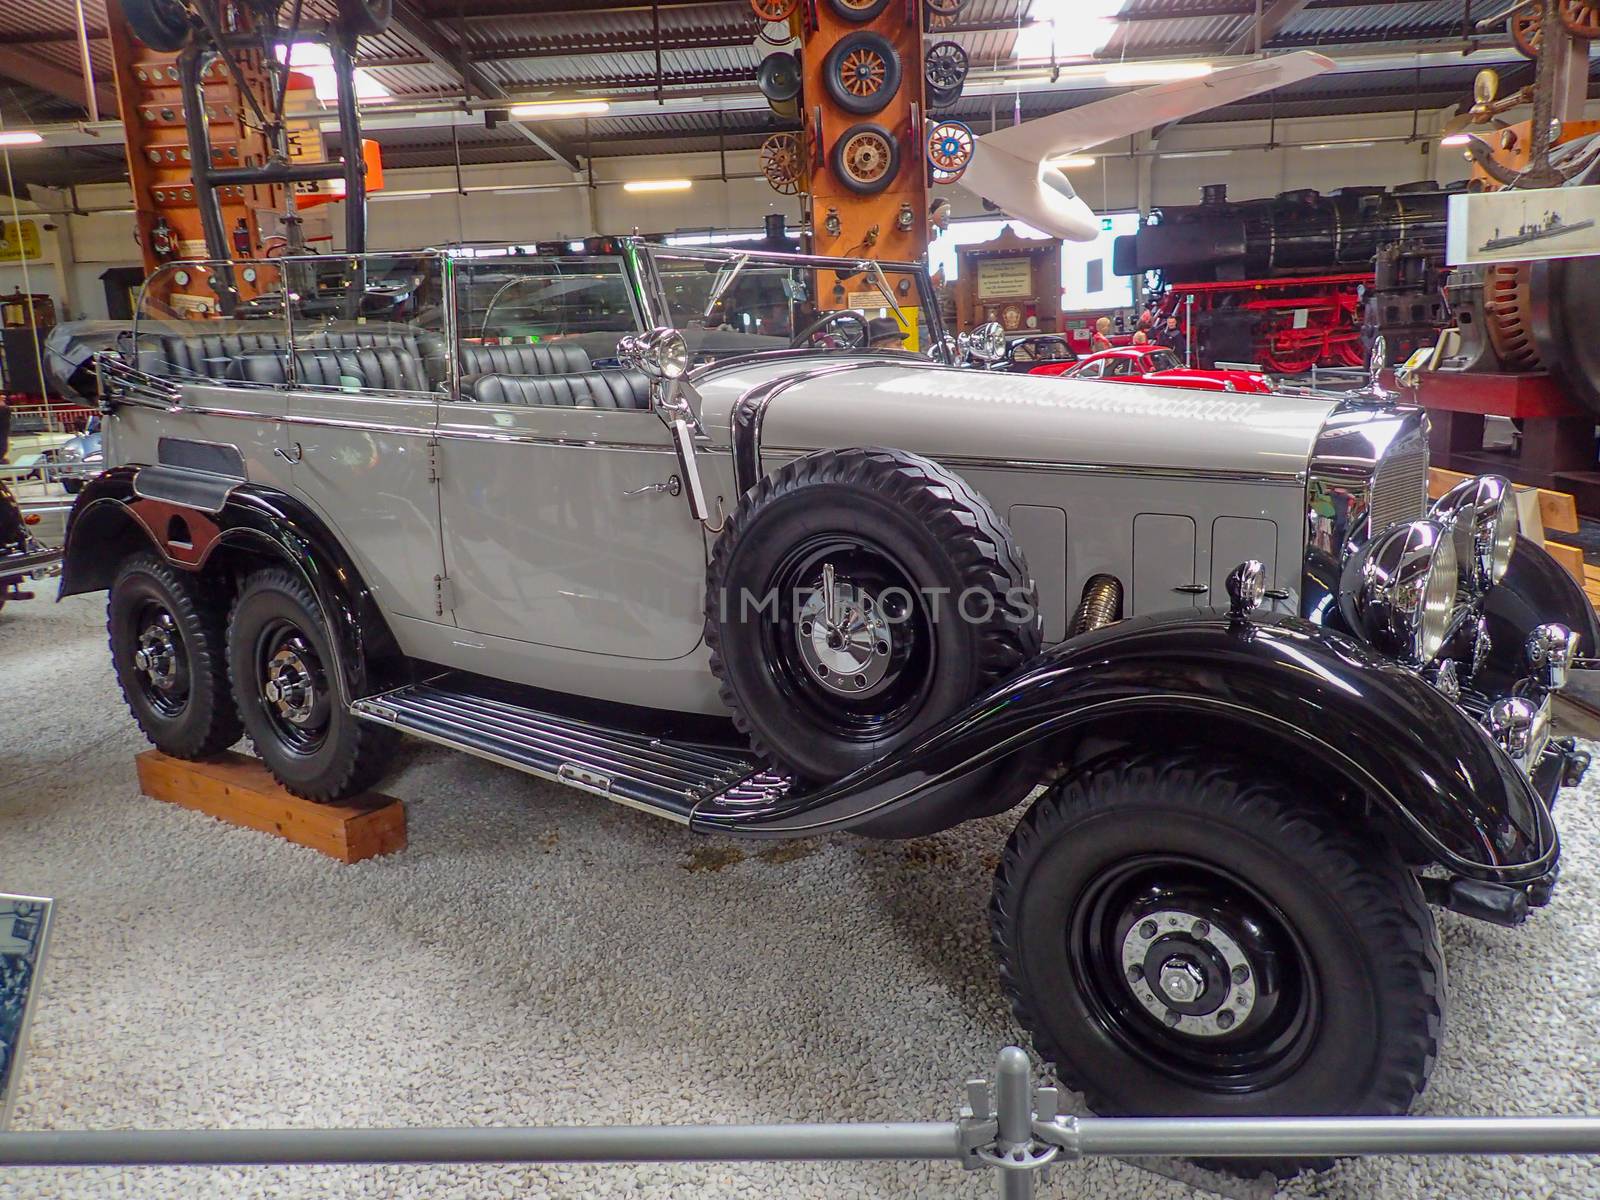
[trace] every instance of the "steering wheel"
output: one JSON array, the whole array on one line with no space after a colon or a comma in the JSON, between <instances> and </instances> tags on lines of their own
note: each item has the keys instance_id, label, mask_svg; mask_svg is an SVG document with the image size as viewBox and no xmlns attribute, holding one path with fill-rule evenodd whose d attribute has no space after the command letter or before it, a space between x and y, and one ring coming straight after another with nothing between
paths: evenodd
<instances>
[{"instance_id":1,"label":"steering wheel","mask_svg":"<svg viewBox=\"0 0 1600 1200\"><path fill-rule=\"evenodd\" d=\"M822 344L820 338L827 337L832 338L829 348L853 349L865 348L868 343L868 326L865 314L856 310L838 310L826 314L797 333L791 340L791 349ZM850 326L849 332L842 331L838 334L828 334L829 330L835 325Z\"/></svg>"}]
</instances>

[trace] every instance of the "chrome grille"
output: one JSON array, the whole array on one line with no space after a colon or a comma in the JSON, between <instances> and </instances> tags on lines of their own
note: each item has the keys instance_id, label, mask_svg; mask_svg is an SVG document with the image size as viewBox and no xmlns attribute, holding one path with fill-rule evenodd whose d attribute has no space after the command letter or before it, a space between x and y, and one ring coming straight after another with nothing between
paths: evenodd
<instances>
[{"instance_id":1,"label":"chrome grille","mask_svg":"<svg viewBox=\"0 0 1600 1200\"><path fill-rule=\"evenodd\" d=\"M1379 463L1372 481L1370 509L1372 534L1377 534L1396 522L1416 519L1425 515L1427 504L1428 458L1426 442L1418 437L1404 439L1396 444Z\"/></svg>"}]
</instances>

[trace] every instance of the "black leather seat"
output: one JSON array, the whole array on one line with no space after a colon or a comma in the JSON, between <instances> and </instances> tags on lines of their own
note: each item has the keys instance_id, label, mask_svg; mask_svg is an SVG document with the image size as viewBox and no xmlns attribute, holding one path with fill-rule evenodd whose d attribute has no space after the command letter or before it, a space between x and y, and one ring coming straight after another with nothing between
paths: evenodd
<instances>
[{"instance_id":1,"label":"black leather seat","mask_svg":"<svg viewBox=\"0 0 1600 1200\"><path fill-rule=\"evenodd\" d=\"M307 353L352 353L354 368L343 373L360 376L368 387L395 390L424 391L443 380L446 374L445 342L441 336L403 325L370 325L305 329L295 326L295 351L297 356ZM246 380L266 384L273 374L272 368L257 359L280 357L290 348L283 326L266 323L263 331L158 335L140 351L140 366L150 373L182 379ZM300 378L326 374L313 365Z\"/></svg>"},{"instance_id":2,"label":"black leather seat","mask_svg":"<svg viewBox=\"0 0 1600 1200\"><path fill-rule=\"evenodd\" d=\"M460 348L460 370L463 377L491 374L518 375L563 375L589 372L592 368L591 358L582 347L571 343L557 342L544 344L481 345L462 344Z\"/></svg>"},{"instance_id":3,"label":"black leather seat","mask_svg":"<svg viewBox=\"0 0 1600 1200\"><path fill-rule=\"evenodd\" d=\"M140 367L153 374L183 379L230 379L238 376L231 368L244 356L284 350L287 340L282 327L269 327L261 332L184 335L163 334L156 337L152 346L147 342L140 355Z\"/></svg>"},{"instance_id":4,"label":"black leather seat","mask_svg":"<svg viewBox=\"0 0 1600 1200\"><path fill-rule=\"evenodd\" d=\"M647 410L651 403L651 380L642 371L596 371L544 376L505 374L485 374L463 381L463 392L479 403L507 405L585 407L632 410Z\"/></svg>"},{"instance_id":5,"label":"black leather seat","mask_svg":"<svg viewBox=\"0 0 1600 1200\"><path fill-rule=\"evenodd\" d=\"M293 354L297 386L336 388L343 386L345 378L355 378L363 389L419 392L428 390L426 376L418 360L407 352L387 346L371 346L354 349L323 349L297 350ZM240 379L260 385L281 387L287 384L287 354L250 354L240 360Z\"/></svg>"}]
</instances>

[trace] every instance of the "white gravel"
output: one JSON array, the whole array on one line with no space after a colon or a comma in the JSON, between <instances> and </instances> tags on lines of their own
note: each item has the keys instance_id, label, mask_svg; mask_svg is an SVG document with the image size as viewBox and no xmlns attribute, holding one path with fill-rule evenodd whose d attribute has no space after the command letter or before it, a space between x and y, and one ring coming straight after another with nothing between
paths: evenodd
<instances>
[{"instance_id":1,"label":"white gravel","mask_svg":"<svg viewBox=\"0 0 1600 1200\"><path fill-rule=\"evenodd\" d=\"M998 1047L1022 1037L999 1002L983 919L991 871L1009 825L1004 817L916 843L882 844L847 838L765 848L697 837L655 819L444 751L408 749L388 790L408 802L411 846L402 855L352 866L138 796L131 758L143 744L115 692L103 639L102 596L8 606L0 616L0 889L55 896L59 909L15 1125L35 1129L946 1119L967 1076L986 1071ZM1600 984L1595 785L1564 803L1565 869L1556 904L1518 932L1442 917L1454 997L1448 1038L1422 1112L1526 1114L1594 1111L1600 1086ZM971 1197L995 1195L995 1178L942 1164L807 1165L0 1172L0 1198L590 1197ZM1388 1160L1354 1162L1286 1187L1285 1196L1351 1199L1434 1196L1462 1200L1600 1195L1600 1175L1579 1160ZM1060 1168L1042 1195L1173 1200L1205 1193L1129 1164L1100 1162ZM1236 1195L1268 1195L1270 1189L1207 1181Z\"/></svg>"}]
</instances>

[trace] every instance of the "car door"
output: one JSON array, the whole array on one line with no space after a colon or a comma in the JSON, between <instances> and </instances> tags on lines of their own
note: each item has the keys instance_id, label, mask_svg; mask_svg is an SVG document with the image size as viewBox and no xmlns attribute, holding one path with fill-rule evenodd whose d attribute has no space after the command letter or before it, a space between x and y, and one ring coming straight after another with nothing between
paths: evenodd
<instances>
[{"instance_id":1,"label":"car door","mask_svg":"<svg viewBox=\"0 0 1600 1200\"><path fill-rule=\"evenodd\" d=\"M629 658L667 660L694 651L702 638L706 543L681 493L677 459L665 426L652 411L461 402L441 406L439 428L439 481L448 594L459 629L515 643Z\"/></svg>"}]
</instances>

